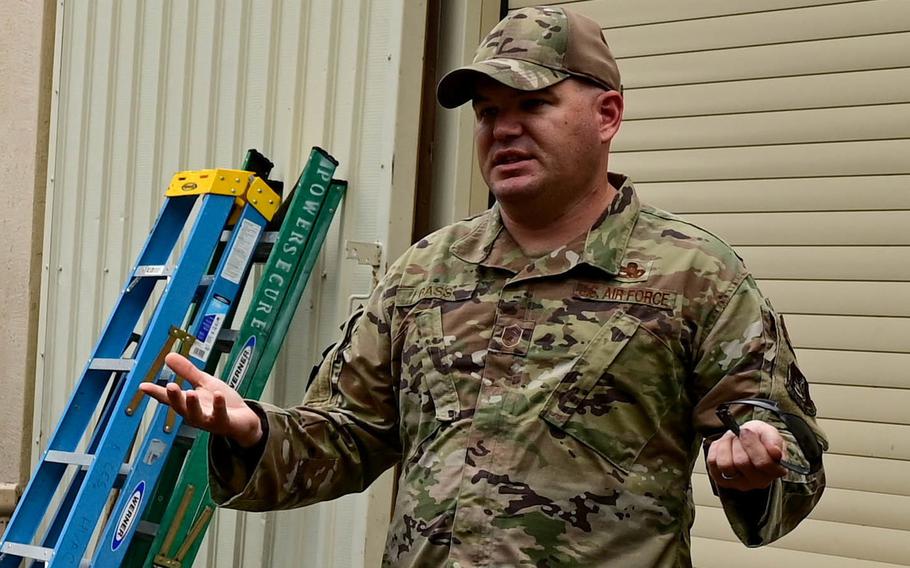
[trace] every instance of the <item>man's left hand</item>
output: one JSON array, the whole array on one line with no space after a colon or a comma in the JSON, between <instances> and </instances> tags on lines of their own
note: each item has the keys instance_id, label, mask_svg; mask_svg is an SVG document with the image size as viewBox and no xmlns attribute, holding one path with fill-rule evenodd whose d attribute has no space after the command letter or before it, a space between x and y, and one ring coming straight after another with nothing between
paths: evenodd
<instances>
[{"instance_id":1,"label":"man's left hand","mask_svg":"<svg viewBox=\"0 0 910 568\"><path fill-rule=\"evenodd\" d=\"M741 425L739 437L730 430L710 445L707 457L708 472L718 487L743 491L769 488L773 481L785 475L787 470L778 463L786 457L785 442L778 430L770 424L757 420L752 420Z\"/></svg>"}]
</instances>

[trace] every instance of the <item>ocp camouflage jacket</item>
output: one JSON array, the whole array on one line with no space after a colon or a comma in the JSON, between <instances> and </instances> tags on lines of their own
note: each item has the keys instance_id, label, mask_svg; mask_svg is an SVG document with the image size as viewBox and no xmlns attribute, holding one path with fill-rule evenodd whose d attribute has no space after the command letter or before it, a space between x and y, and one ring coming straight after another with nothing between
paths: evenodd
<instances>
[{"instance_id":1,"label":"ocp camouflage jacket","mask_svg":"<svg viewBox=\"0 0 910 568\"><path fill-rule=\"evenodd\" d=\"M261 453L249 458L230 454L223 439L214 439L210 456L213 497L227 507L254 510L297 507L365 489L382 471L400 462L399 488L383 564L390 566L557 566L690 567L690 529L694 515L690 476L703 444L725 430L713 412L720 402L747 397L771 398L788 412L805 417L815 430L814 408L782 322L732 249L713 235L670 214L640 204L629 180L610 174L619 194L603 217L587 234L541 258L527 258L503 227L497 208L440 230L415 244L391 267L364 309L345 326L344 337L322 362L302 406L288 409L253 403L269 431ZM790 531L813 507L825 487L823 470L808 477L792 473L757 495L720 491L723 507L736 534L748 545L763 545ZM760 418L783 428L773 418L742 406L739 421ZM800 461L800 448L790 441L787 455Z\"/></svg>"}]
</instances>

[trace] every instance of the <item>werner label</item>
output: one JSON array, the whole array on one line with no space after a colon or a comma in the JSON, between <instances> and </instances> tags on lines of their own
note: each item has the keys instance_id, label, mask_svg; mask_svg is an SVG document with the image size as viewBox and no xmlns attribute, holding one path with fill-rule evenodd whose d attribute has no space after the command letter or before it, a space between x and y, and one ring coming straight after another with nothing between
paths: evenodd
<instances>
[{"instance_id":1,"label":"werner label","mask_svg":"<svg viewBox=\"0 0 910 568\"><path fill-rule=\"evenodd\" d=\"M253 335L247 340L237 358L233 368L228 376L228 386L235 389L243 380L249 368L255 350L256 342L256 336Z\"/></svg>"},{"instance_id":2,"label":"werner label","mask_svg":"<svg viewBox=\"0 0 910 568\"><path fill-rule=\"evenodd\" d=\"M117 529L111 544L111 550L116 551L124 542L127 535L138 514L138 512L145 490L145 481L140 481L135 488L130 497L122 514L117 523Z\"/></svg>"}]
</instances>

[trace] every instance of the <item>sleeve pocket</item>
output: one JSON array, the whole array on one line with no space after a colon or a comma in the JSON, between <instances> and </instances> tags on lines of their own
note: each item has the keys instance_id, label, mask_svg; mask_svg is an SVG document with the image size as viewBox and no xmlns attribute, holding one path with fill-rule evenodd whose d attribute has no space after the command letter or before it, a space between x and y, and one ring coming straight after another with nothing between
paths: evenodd
<instances>
[{"instance_id":1,"label":"sleeve pocket","mask_svg":"<svg viewBox=\"0 0 910 568\"><path fill-rule=\"evenodd\" d=\"M329 406L334 403L337 393L337 384L344 362L344 352L350 345L352 332L365 310L359 309L353 313L342 327L343 334L340 340L326 349L323 353L323 359L313 370L304 400L304 404L311 406Z\"/></svg>"}]
</instances>

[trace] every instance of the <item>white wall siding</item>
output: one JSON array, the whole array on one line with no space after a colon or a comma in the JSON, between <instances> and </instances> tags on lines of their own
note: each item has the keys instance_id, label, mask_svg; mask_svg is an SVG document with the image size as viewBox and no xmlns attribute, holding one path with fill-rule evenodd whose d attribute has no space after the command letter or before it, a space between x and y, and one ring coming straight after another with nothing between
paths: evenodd
<instances>
[{"instance_id":1,"label":"white wall siding","mask_svg":"<svg viewBox=\"0 0 910 568\"><path fill-rule=\"evenodd\" d=\"M370 272L344 259L343 244L346 239L379 241L387 245L387 254L398 255L409 241L414 176L405 165L392 175L395 152L413 153L417 145L399 124L418 124L418 105L412 99L419 92L426 6L424 1L386 0L281 1L267 0L118 2L113 0L84 1L60 1L42 294L35 420L36 449L43 448L158 211L167 182L175 171L216 167L238 167L247 148L256 147L277 164L273 176L292 186L313 145L323 146L342 162L336 176L350 180L349 194L338 215L297 316L268 395L280 405L299 402L307 375L323 347L332 340L346 311L348 295L369 291ZM367 493L299 511L262 514L219 512L197 566L371 566L377 563L388 515L388 478Z\"/></svg>"}]
</instances>

